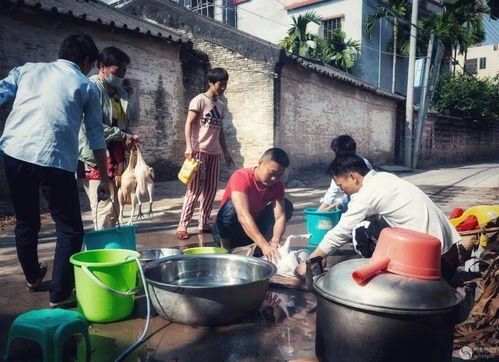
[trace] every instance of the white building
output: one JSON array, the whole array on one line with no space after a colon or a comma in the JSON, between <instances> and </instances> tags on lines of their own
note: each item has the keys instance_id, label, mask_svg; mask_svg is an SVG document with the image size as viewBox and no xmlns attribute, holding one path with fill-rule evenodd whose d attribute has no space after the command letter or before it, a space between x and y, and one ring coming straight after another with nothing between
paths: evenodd
<instances>
[{"instance_id":1,"label":"white building","mask_svg":"<svg viewBox=\"0 0 499 362\"><path fill-rule=\"evenodd\" d=\"M380 20L374 27L372 40L365 35L364 28L369 15L377 9L379 5L376 0L170 0L196 12L252 35L276 44L285 37L292 23L292 17L302 15L309 11L313 11L322 18L321 25L310 24L308 31L320 36L329 37L332 31L340 28L350 39L359 41L361 46L361 53L352 70L352 74L367 82L391 91L392 81L392 55L389 47L392 37L392 23L387 19ZM397 59L395 93L406 94L408 57L400 55ZM420 0L420 15L441 9L441 0ZM118 6L131 0L106 0ZM410 12L410 3L407 8Z\"/></svg>"},{"instance_id":2,"label":"white building","mask_svg":"<svg viewBox=\"0 0 499 362\"><path fill-rule=\"evenodd\" d=\"M389 52L389 44L392 37L392 24L387 20L381 20L374 28L373 38L369 39L364 32L364 27L370 13L374 12L378 5L377 0L233 0L237 7L237 29L277 44L285 36L292 23L292 16L296 17L309 11L313 11L323 18L320 26L313 24L309 31L327 38L331 31L338 28L345 32L348 38L359 41L361 45L361 54L356 64L352 70L353 74L364 80L381 87L390 90L392 82L392 56ZM397 60L396 79L396 92L405 94L406 90L407 68L407 57L399 56ZM422 13L434 11L440 7L440 0L428 0L420 2Z\"/></svg>"},{"instance_id":3,"label":"white building","mask_svg":"<svg viewBox=\"0 0 499 362\"><path fill-rule=\"evenodd\" d=\"M463 66L467 71L480 77L494 77L499 74L499 44L495 44L491 45L487 45L474 47L469 48L467 52L467 58L465 62L464 55L458 55L457 60L461 66L457 66L457 71L461 71Z\"/></svg>"}]
</instances>

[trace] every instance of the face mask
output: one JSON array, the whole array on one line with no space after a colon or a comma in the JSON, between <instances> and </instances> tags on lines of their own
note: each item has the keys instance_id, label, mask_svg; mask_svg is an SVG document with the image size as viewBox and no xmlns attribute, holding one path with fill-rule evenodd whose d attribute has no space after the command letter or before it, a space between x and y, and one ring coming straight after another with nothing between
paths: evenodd
<instances>
[{"instance_id":1,"label":"face mask","mask_svg":"<svg viewBox=\"0 0 499 362\"><path fill-rule=\"evenodd\" d=\"M120 87L123 81L123 78L118 77L112 74L110 74L106 79L106 83L107 83L112 86L116 87Z\"/></svg>"}]
</instances>

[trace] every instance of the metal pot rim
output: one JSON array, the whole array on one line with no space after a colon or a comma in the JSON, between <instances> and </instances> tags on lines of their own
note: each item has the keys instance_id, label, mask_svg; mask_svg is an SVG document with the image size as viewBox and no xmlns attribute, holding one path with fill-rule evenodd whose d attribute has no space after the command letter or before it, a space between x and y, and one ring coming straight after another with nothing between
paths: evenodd
<instances>
[{"instance_id":1,"label":"metal pot rim","mask_svg":"<svg viewBox=\"0 0 499 362\"><path fill-rule=\"evenodd\" d=\"M213 259L211 258L220 259L232 259L236 258L249 263L258 264L268 268L270 268L267 274L263 278L242 283L232 284L228 285L212 286L208 287L211 289L221 289L225 288L238 287L251 284L270 279L277 271L277 267L272 263L266 260L254 257L231 254L200 254L192 255L185 254L179 255L169 256L147 263L144 269L144 271L147 283L153 285L170 289L179 290L193 289L194 290L208 288L205 286L194 286L190 285L186 286L182 286L175 284L158 282L147 277L148 272L158 264L168 261L173 261L187 259Z\"/></svg>"},{"instance_id":2,"label":"metal pot rim","mask_svg":"<svg viewBox=\"0 0 499 362\"><path fill-rule=\"evenodd\" d=\"M150 247L152 248L147 248L138 250L138 251L140 255L139 260L143 262L143 263L147 263L158 260L160 258L147 258L143 257L143 254L149 251L163 250L174 251L176 254L169 255L165 256L163 256L163 258L171 256L180 255L182 254L181 250L180 250L176 248L171 248L165 247L167 248L154 247Z\"/></svg>"},{"instance_id":3,"label":"metal pot rim","mask_svg":"<svg viewBox=\"0 0 499 362\"><path fill-rule=\"evenodd\" d=\"M458 301L455 305L442 308L418 310L405 308L385 307L369 304L365 304L331 295L318 285L319 279L323 278L327 274L322 274L313 278L313 289L317 294L327 300L343 305L356 308L362 310L402 315L429 315L440 314L447 311L451 311L458 308L463 299L461 295L456 291L452 290Z\"/></svg>"}]
</instances>

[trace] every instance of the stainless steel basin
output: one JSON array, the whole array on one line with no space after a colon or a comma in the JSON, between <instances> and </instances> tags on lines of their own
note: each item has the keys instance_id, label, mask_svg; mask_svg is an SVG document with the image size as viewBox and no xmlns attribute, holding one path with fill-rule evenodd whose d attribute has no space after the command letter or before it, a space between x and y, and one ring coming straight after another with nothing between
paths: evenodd
<instances>
[{"instance_id":1,"label":"stainless steel basin","mask_svg":"<svg viewBox=\"0 0 499 362\"><path fill-rule=\"evenodd\" d=\"M157 313L166 319L187 325L214 325L229 324L237 321L253 310L257 309L264 299L270 278L275 273L276 269L272 263L258 258L227 254L205 254L203 255L182 255L163 258L146 265L145 272L152 303Z\"/></svg>"},{"instance_id":2,"label":"stainless steel basin","mask_svg":"<svg viewBox=\"0 0 499 362\"><path fill-rule=\"evenodd\" d=\"M179 249L171 248L149 248L147 249L139 250L140 256L139 260L143 262L143 263L148 262L162 258L174 255L181 255L182 253Z\"/></svg>"}]
</instances>

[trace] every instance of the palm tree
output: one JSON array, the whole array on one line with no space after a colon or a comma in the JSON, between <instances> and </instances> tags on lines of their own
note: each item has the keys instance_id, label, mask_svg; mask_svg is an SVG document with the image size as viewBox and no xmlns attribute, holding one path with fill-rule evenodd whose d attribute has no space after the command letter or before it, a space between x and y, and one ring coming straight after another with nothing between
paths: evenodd
<instances>
[{"instance_id":1,"label":"palm tree","mask_svg":"<svg viewBox=\"0 0 499 362\"><path fill-rule=\"evenodd\" d=\"M307 27L311 22L320 25L322 17L311 11L297 17L292 17L293 23L287 33L288 35L279 43L282 48L293 54L311 59L320 61L325 64L331 65L346 72L350 70L354 64L360 49L360 43L351 39L347 39L346 34L338 29L331 33L331 39L327 39L307 31Z\"/></svg>"},{"instance_id":2,"label":"palm tree","mask_svg":"<svg viewBox=\"0 0 499 362\"><path fill-rule=\"evenodd\" d=\"M327 50L324 57L322 59L324 63L331 65L346 72L350 71L354 64L360 51L360 42L352 39L347 39L346 35L343 31L336 29L331 34L331 39L329 40L323 38L326 42Z\"/></svg>"},{"instance_id":3,"label":"palm tree","mask_svg":"<svg viewBox=\"0 0 499 362\"><path fill-rule=\"evenodd\" d=\"M295 16L292 17L293 23L288 31L288 35L279 43L282 48L293 54L304 57L310 57L314 49L317 36L307 31L307 27L310 23L314 23L320 25L321 21L321 17L312 11L308 11L304 15L300 15L296 18Z\"/></svg>"},{"instance_id":4,"label":"palm tree","mask_svg":"<svg viewBox=\"0 0 499 362\"><path fill-rule=\"evenodd\" d=\"M485 33L482 15L489 11L474 0L463 0L454 7L447 7L444 12L431 14L428 18L424 19L421 26L427 33L434 31L437 38L443 43L446 53L455 59L458 53L466 56L468 48L485 41ZM427 35L423 33L423 38Z\"/></svg>"},{"instance_id":5,"label":"palm tree","mask_svg":"<svg viewBox=\"0 0 499 362\"><path fill-rule=\"evenodd\" d=\"M395 78L396 72L397 52L399 28L399 19L406 18L408 11L408 6L406 0L380 0L382 6L374 12L370 14L366 23L364 31L369 38L372 38L374 25L380 20L387 17L392 23L393 46L392 67L392 84L391 91L395 93Z\"/></svg>"}]
</instances>

